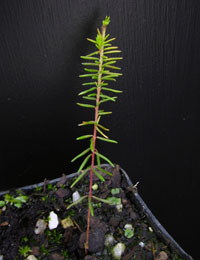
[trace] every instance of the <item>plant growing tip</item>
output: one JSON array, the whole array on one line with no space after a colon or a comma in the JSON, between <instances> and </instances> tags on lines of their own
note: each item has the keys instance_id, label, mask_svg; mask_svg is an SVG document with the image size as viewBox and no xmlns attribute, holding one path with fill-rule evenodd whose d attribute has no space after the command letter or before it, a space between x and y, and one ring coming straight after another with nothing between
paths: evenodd
<instances>
[{"instance_id":1,"label":"plant growing tip","mask_svg":"<svg viewBox=\"0 0 200 260\"><path fill-rule=\"evenodd\" d=\"M117 80L115 79L123 74L115 72L122 68L115 66L113 66L117 61L122 59L122 57L117 57L116 55L121 52L117 46L112 46L111 42L115 40L115 38L109 38L109 34L106 35L106 29L110 22L110 17L106 16L102 23L101 30L97 29L97 34L96 39L87 38L87 40L96 46L97 50L89 54L81 56L81 59L87 62L81 63L85 66L84 70L86 73L79 76L84 79L90 79L89 81L82 84L85 89L78 94L80 96L89 103L76 103L80 106L86 108L92 108L94 112L94 120L88 121L84 121L78 126L92 125L93 131L94 132L77 137L77 140L89 139L89 144L87 149L80 153L71 160L73 162L83 156L84 158L78 170L80 174L78 178L72 183L71 187L75 186L88 172L90 175L89 194L82 197L78 201L71 204L67 207L69 208L83 201L88 196L88 211L87 228L85 248L86 254L88 251L90 223L90 215L94 216L94 211L92 201L94 199L111 205L111 202L107 200L101 199L95 196L92 196L93 178L93 172L101 182L105 181L102 173L112 176L112 174L104 169L102 169L100 160L106 161L108 163L114 168L114 164L108 158L97 150L96 146L97 140L109 143L117 143L117 141L110 139L104 132L110 130L99 123L102 116L111 114L112 112L100 109L103 103L110 101L115 102L118 96L110 96L109 93L121 93L121 91L108 87L109 83ZM90 159L91 158L89 169L88 168L84 169L87 165ZM94 166L96 162L97 166Z\"/></svg>"}]
</instances>

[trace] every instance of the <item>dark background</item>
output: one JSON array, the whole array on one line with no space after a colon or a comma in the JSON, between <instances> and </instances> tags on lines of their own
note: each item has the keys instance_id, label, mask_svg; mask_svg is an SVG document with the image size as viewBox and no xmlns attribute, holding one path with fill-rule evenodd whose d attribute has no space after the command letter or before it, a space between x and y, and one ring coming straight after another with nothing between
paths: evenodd
<instances>
[{"instance_id":1,"label":"dark background","mask_svg":"<svg viewBox=\"0 0 200 260\"><path fill-rule=\"evenodd\" d=\"M76 95L84 88L80 85L83 81L78 76L83 70L79 56L93 51L93 45L86 41L86 37L95 37L96 31L105 15L111 16L111 23L108 30L112 37L118 38L115 43L123 52L124 60L119 62L124 74L114 86L124 91L117 102L109 105L114 114L103 121L111 130L111 137L119 141L119 145L105 144L100 147L108 157L125 169L135 184L139 180L139 192L160 221L181 246L197 260L199 255L198 237L195 231L199 225L199 195L197 191L199 186L200 154L199 138L200 58L200 2L191 0L138 0L132 1L112 0L108 1L80 0L41 1L1 0L0 5L0 142L1 158L0 169L1 175L0 190L21 186L42 181L45 177L49 179L57 177L63 172L67 174L77 171L78 163L71 165L70 160L86 146L87 142L76 142L75 137L84 133L82 128L76 127L82 120L93 119L90 111L75 105L80 100Z\"/></svg>"}]
</instances>

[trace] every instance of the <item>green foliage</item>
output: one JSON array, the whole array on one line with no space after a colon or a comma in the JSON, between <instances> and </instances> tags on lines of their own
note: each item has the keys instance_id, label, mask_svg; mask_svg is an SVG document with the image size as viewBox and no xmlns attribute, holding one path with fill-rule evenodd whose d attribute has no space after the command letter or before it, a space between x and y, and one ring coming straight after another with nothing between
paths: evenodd
<instances>
[{"instance_id":1,"label":"green foliage","mask_svg":"<svg viewBox=\"0 0 200 260\"><path fill-rule=\"evenodd\" d=\"M88 198L88 215L87 238L85 245L86 253L88 249L89 229L89 225L90 213L93 217L94 213L92 198L101 202L113 205L121 204L121 199L112 197L107 199L102 199L92 195L93 172L102 182L106 181L102 175L102 172L109 175L113 175L101 168L101 160L106 162L114 168L114 164L103 154L96 149L96 145L97 141L102 141L108 143L117 143L117 141L111 139L104 133L109 131L109 129L100 123L101 117L110 115L112 111L105 111L101 108L102 104L110 101L112 102L116 102L117 96L110 96L114 93L115 94L121 93L121 91L108 87L110 82L115 82L118 77L122 75L118 71L122 68L115 66L117 61L123 59L114 55L121 53L117 46L112 46L111 42L115 40L115 38L109 38L109 34L106 35L106 29L110 22L110 17L106 17L102 23L101 31L97 28L97 35L95 39L86 38L87 40L93 44L98 49L89 54L80 57L86 62L81 63L85 66L84 73L78 76L84 79L89 79L88 82L84 82L83 85L85 89L78 94L83 99L83 103L78 101L77 105L86 108L92 109L94 112L94 120L84 121L78 125L81 126L92 126L92 133L88 133L84 135L77 137L77 141L82 140L89 139L89 144L87 149L80 153L71 160L73 162L82 157L84 158L78 169L79 177L72 183L71 188L87 174L85 173L90 172L90 178L89 195L82 196L80 199L75 202L70 204L67 209L81 202L86 198ZM91 158L90 171L87 170L87 164ZM94 166L96 162L98 166Z\"/></svg>"},{"instance_id":2,"label":"green foliage","mask_svg":"<svg viewBox=\"0 0 200 260\"><path fill-rule=\"evenodd\" d=\"M120 193L120 189L118 188L115 188L111 189L111 191L112 195L119 194Z\"/></svg>"},{"instance_id":3,"label":"green foliage","mask_svg":"<svg viewBox=\"0 0 200 260\"><path fill-rule=\"evenodd\" d=\"M127 228L126 230L125 228L124 235L124 236L128 238L132 238L134 235L134 230L129 228Z\"/></svg>"},{"instance_id":4,"label":"green foliage","mask_svg":"<svg viewBox=\"0 0 200 260\"><path fill-rule=\"evenodd\" d=\"M107 200L111 205L120 205L121 203L121 198L112 197L108 197Z\"/></svg>"},{"instance_id":5,"label":"green foliage","mask_svg":"<svg viewBox=\"0 0 200 260\"><path fill-rule=\"evenodd\" d=\"M23 203L26 203L28 199L28 196L24 195L22 195L22 192L18 190L17 193L20 195L16 197L12 196L14 195L9 194L5 194L4 196L4 200L1 200L0 203L0 207L2 207L6 205L6 204L10 204L11 206L13 205L18 208L21 208Z\"/></svg>"},{"instance_id":6,"label":"green foliage","mask_svg":"<svg viewBox=\"0 0 200 260\"><path fill-rule=\"evenodd\" d=\"M28 255L31 251L30 247L27 245L23 247L21 247L23 246L19 247L19 254L24 257L27 257Z\"/></svg>"},{"instance_id":7,"label":"green foliage","mask_svg":"<svg viewBox=\"0 0 200 260\"><path fill-rule=\"evenodd\" d=\"M89 54L81 56L81 59L88 61L83 63L84 67L85 74L80 75L81 78L88 78L92 81L84 82L83 85L86 89L77 94L84 99L92 102L96 101L96 104L78 102L77 105L87 108L95 109L95 112L99 111L96 116L97 120L93 121L83 121L79 126L91 125L97 130L97 135L94 140L92 133L84 135L77 137L77 140L81 140L90 139L90 144L88 148L82 152L72 159L72 163L81 157L84 157L84 159L78 170L81 174L79 180L72 184L72 188L85 174L81 173L81 172L87 164L92 154L86 155L90 152L95 153L95 158L98 165L100 166L100 158L108 163L113 167L114 167L113 163L104 155L96 151L96 140L103 141L109 143L117 143L117 141L111 139L103 132L110 130L99 123L101 116L107 116L113 112L103 110L99 108L101 104L110 101L115 102L118 96L111 96L107 93L121 93L122 91L117 90L113 88L108 87L110 81L114 81L123 74L114 71L122 69L120 67L112 65L123 58L115 56L121 52L117 46L112 46L112 42L116 38L110 38L108 33L106 35L106 28L110 22L110 17L106 17L103 22L103 28L101 32L97 28L97 35L95 39L86 38L87 40L96 46L97 50ZM103 180L103 177L98 176ZM92 149L95 147L95 150Z\"/></svg>"}]
</instances>

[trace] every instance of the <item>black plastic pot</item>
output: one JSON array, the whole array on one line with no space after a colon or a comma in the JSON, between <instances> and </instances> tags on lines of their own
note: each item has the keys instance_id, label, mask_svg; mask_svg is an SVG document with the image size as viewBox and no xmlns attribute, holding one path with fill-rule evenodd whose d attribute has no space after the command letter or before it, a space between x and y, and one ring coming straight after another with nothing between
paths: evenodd
<instances>
[{"instance_id":1,"label":"black plastic pot","mask_svg":"<svg viewBox=\"0 0 200 260\"><path fill-rule=\"evenodd\" d=\"M173 250L175 250L178 256L186 260L193 260L193 258L184 251L181 247L164 228L157 219L152 213L143 200L139 194L135 189L132 189L132 202L134 202L138 207L146 216L151 226L156 234ZM43 186L45 182L42 182L37 184L25 186L18 189L25 190L31 190L39 186ZM122 173L125 177L129 186L133 187L133 184L128 175L121 167L120 169ZM61 178L58 178L48 181L48 183L54 184L58 182ZM68 174L67 179L69 179L75 177L79 174L77 173L73 173L69 175ZM9 192L9 190L5 191L0 192L0 196L1 196ZM108 166L107 164L103 164L102 166Z\"/></svg>"}]
</instances>

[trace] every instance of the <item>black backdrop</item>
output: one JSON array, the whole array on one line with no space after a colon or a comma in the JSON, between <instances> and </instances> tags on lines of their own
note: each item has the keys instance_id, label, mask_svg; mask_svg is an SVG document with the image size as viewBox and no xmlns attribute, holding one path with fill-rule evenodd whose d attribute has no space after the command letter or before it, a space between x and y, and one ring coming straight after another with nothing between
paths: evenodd
<instances>
[{"instance_id":1,"label":"black backdrop","mask_svg":"<svg viewBox=\"0 0 200 260\"><path fill-rule=\"evenodd\" d=\"M77 170L78 164L71 165L70 159L85 147L84 143L75 142L75 137L83 133L83 129L76 127L82 120L91 119L91 113L75 105L78 100L77 94L82 89L81 81L78 76L82 71L80 56L93 50L85 38L95 36L97 28L106 14L111 16L111 23L108 29L109 33L117 38L116 43L123 52L124 60L120 62L124 75L117 82L115 87L123 90L118 102L109 105L114 114L104 121L111 130L111 136L119 141L118 146L106 144L101 147L106 155L123 167L131 177L133 182L140 181L139 190L142 196L153 212L172 235L194 258L198 256L197 237L194 231L198 226L198 196L197 189L199 182L199 128L200 46L200 1L186 0L138 0L132 1L112 0L108 1L80 0L41 1L1 0L0 5L0 111L1 117L0 138L1 160L0 167L1 173L0 190L42 181L45 177L50 178L58 177L63 171L67 174Z\"/></svg>"}]
</instances>

